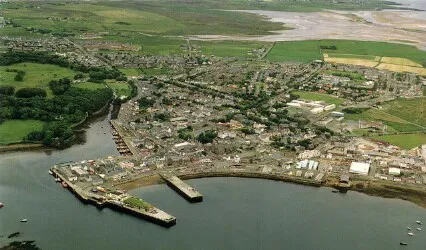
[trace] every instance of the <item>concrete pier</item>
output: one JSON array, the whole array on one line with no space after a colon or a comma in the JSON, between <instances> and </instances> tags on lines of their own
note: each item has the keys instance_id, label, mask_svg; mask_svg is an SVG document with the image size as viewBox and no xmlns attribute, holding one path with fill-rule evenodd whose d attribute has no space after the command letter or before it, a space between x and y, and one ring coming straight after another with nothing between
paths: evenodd
<instances>
[{"instance_id":1,"label":"concrete pier","mask_svg":"<svg viewBox=\"0 0 426 250\"><path fill-rule=\"evenodd\" d=\"M76 185L75 185L61 174L56 167L50 168L53 173L53 177L60 178L62 182L67 184L69 190L78 198L83 202L92 204L100 208L109 207L115 210L133 215L162 226L166 227L170 227L176 224L176 217L172 216L161 210L145 202L147 209L138 207L135 207L117 200L108 199L104 196L98 195L94 193L86 191Z\"/></svg>"},{"instance_id":2,"label":"concrete pier","mask_svg":"<svg viewBox=\"0 0 426 250\"><path fill-rule=\"evenodd\" d=\"M172 189L173 189L186 199L191 202L200 202L203 200L203 196L197 191L193 188L181 180L181 179L174 175L163 173L160 174L160 175Z\"/></svg>"}]
</instances>

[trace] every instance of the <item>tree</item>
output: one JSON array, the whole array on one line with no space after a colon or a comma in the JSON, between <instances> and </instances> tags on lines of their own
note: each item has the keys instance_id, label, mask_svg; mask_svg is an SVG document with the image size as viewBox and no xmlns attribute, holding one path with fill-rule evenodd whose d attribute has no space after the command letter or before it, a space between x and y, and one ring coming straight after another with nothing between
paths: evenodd
<instances>
[{"instance_id":1,"label":"tree","mask_svg":"<svg viewBox=\"0 0 426 250\"><path fill-rule=\"evenodd\" d=\"M56 80L52 80L49 82L49 86L53 93L53 94L58 95L64 94L70 87L71 85L71 80L68 78L61 78L63 79Z\"/></svg>"},{"instance_id":2,"label":"tree","mask_svg":"<svg viewBox=\"0 0 426 250\"><path fill-rule=\"evenodd\" d=\"M207 131L200 133L197 138L198 141L203 144L210 143L212 143L215 138L217 137L217 133L215 131L211 130L207 130Z\"/></svg>"}]
</instances>

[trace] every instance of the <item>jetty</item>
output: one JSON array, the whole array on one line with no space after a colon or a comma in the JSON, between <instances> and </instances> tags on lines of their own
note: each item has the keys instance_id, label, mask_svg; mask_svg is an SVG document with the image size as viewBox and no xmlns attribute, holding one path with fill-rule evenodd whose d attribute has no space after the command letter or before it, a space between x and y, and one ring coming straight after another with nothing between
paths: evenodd
<instances>
[{"instance_id":1,"label":"jetty","mask_svg":"<svg viewBox=\"0 0 426 250\"><path fill-rule=\"evenodd\" d=\"M160 176L166 181L167 185L177 192L187 200L190 202L201 202L203 199L203 195L201 194L192 187L187 184L184 182L178 177L174 175L166 173L160 173Z\"/></svg>"},{"instance_id":2,"label":"jetty","mask_svg":"<svg viewBox=\"0 0 426 250\"><path fill-rule=\"evenodd\" d=\"M104 190L99 194L89 190L83 188L66 178L59 168L53 167L51 170L55 178L59 178L61 182L66 184L65 187L69 190L79 199L84 203L92 204L101 209L107 207L115 210L133 215L162 226L169 227L176 224L176 217L173 216L136 197L131 196L125 193L121 193L121 194L114 192L109 193ZM102 190L101 187L95 190Z\"/></svg>"}]
</instances>

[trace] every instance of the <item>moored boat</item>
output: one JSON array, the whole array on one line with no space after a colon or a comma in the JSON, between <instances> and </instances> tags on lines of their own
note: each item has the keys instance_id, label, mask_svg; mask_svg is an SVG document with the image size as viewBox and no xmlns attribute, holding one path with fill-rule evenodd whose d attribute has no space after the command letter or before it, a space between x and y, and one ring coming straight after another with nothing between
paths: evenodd
<instances>
[{"instance_id":1,"label":"moored boat","mask_svg":"<svg viewBox=\"0 0 426 250\"><path fill-rule=\"evenodd\" d=\"M411 230L411 228L409 227L407 227L407 230Z\"/></svg>"},{"instance_id":2,"label":"moored boat","mask_svg":"<svg viewBox=\"0 0 426 250\"><path fill-rule=\"evenodd\" d=\"M23 219L19 222L27 222L29 220L27 219Z\"/></svg>"},{"instance_id":3,"label":"moored boat","mask_svg":"<svg viewBox=\"0 0 426 250\"><path fill-rule=\"evenodd\" d=\"M417 224L421 225L423 223L420 221L416 221Z\"/></svg>"},{"instance_id":4,"label":"moored boat","mask_svg":"<svg viewBox=\"0 0 426 250\"><path fill-rule=\"evenodd\" d=\"M4 206L1 202L0 204L0 208L3 208Z\"/></svg>"},{"instance_id":5,"label":"moored boat","mask_svg":"<svg viewBox=\"0 0 426 250\"><path fill-rule=\"evenodd\" d=\"M400 245L405 245L403 246L409 245L405 242L400 242Z\"/></svg>"},{"instance_id":6,"label":"moored boat","mask_svg":"<svg viewBox=\"0 0 426 250\"><path fill-rule=\"evenodd\" d=\"M421 231L423 229L419 228L416 228L417 231Z\"/></svg>"},{"instance_id":7,"label":"moored boat","mask_svg":"<svg viewBox=\"0 0 426 250\"><path fill-rule=\"evenodd\" d=\"M414 233L410 232L407 234L410 236L414 236Z\"/></svg>"},{"instance_id":8,"label":"moored boat","mask_svg":"<svg viewBox=\"0 0 426 250\"><path fill-rule=\"evenodd\" d=\"M69 187L68 186L68 184L64 182L62 182L61 185L65 188Z\"/></svg>"}]
</instances>

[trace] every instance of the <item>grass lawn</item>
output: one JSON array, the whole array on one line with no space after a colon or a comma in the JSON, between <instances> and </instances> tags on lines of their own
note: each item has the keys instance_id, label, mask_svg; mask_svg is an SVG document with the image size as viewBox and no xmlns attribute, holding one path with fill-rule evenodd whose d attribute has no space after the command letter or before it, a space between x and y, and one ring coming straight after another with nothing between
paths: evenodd
<instances>
[{"instance_id":1,"label":"grass lawn","mask_svg":"<svg viewBox=\"0 0 426 250\"><path fill-rule=\"evenodd\" d=\"M138 76L142 74L141 70L138 68L120 68L119 70L127 76Z\"/></svg>"},{"instance_id":2,"label":"grass lawn","mask_svg":"<svg viewBox=\"0 0 426 250\"><path fill-rule=\"evenodd\" d=\"M6 144L11 143L18 142L22 141L25 136L34 131L41 131L43 128L44 122L36 120L9 120L0 124L0 144Z\"/></svg>"},{"instance_id":3,"label":"grass lawn","mask_svg":"<svg viewBox=\"0 0 426 250\"><path fill-rule=\"evenodd\" d=\"M419 146L423 144L426 144L426 134L401 134L397 135L393 135L375 136L372 138L379 140L391 143L392 144L400 147L404 149L411 149Z\"/></svg>"},{"instance_id":4,"label":"grass lawn","mask_svg":"<svg viewBox=\"0 0 426 250\"><path fill-rule=\"evenodd\" d=\"M334 104L339 105L343 103L344 101L344 99L340 98L325 94L312 92L293 92L293 94L301 96L300 97L300 99L310 100L317 101L323 101L330 104Z\"/></svg>"},{"instance_id":5,"label":"grass lawn","mask_svg":"<svg viewBox=\"0 0 426 250\"><path fill-rule=\"evenodd\" d=\"M49 97L53 96L53 94L48 86L48 82L54 79L58 79L66 77L72 78L77 72L70 69L48 64L26 63L20 63L7 66L0 66L0 86L8 85L13 86L18 90L18 89L26 87L35 87L45 89ZM14 78L16 74L15 72L6 72L6 69L12 69L21 70L26 72L23 81L15 81Z\"/></svg>"},{"instance_id":6,"label":"grass lawn","mask_svg":"<svg viewBox=\"0 0 426 250\"><path fill-rule=\"evenodd\" d=\"M408 59L420 64L423 63L426 57L426 51L422 51L415 47L408 45L380 42L357 41L349 40L310 40L306 41L277 42L265 58L274 61L284 61L307 62L317 59L322 59L322 53L326 54L330 57L343 57L342 54L351 54L350 58L370 59L374 56L380 56L404 58ZM321 49L320 46L335 46L336 50L328 49Z\"/></svg>"},{"instance_id":7,"label":"grass lawn","mask_svg":"<svg viewBox=\"0 0 426 250\"><path fill-rule=\"evenodd\" d=\"M101 83L85 82L81 82L83 83L79 83L72 85L72 86L84 89L94 90L98 89L102 89L105 88L105 85Z\"/></svg>"},{"instance_id":8,"label":"grass lawn","mask_svg":"<svg viewBox=\"0 0 426 250\"><path fill-rule=\"evenodd\" d=\"M131 93L130 87L128 83L126 82L119 82L112 80L108 80L107 79L106 84L115 91L118 97L123 96L129 96Z\"/></svg>"}]
</instances>

